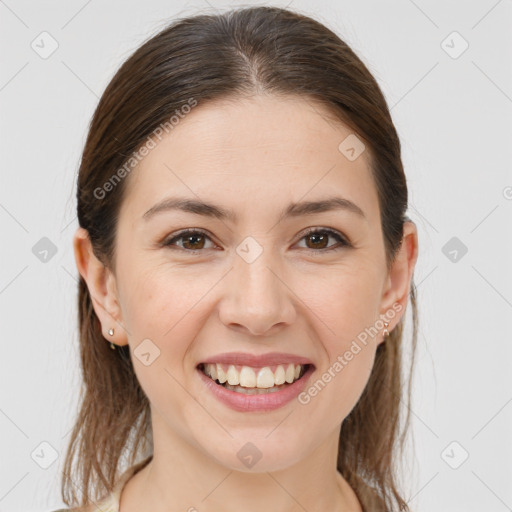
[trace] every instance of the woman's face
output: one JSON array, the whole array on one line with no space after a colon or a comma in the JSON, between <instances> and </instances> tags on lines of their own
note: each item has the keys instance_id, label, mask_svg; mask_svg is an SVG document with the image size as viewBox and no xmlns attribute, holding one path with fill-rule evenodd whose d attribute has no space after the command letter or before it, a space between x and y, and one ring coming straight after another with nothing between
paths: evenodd
<instances>
[{"instance_id":1,"label":"woman's face","mask_svg":"<svg viewBox=\"0 0 512 512\"><path fill-rule=\"evenodd\" d=\"M115 289L111 289L119 308L109 308L124 329L107 317L102 323L105 333L111 325L116 328L115 343L130 345L137 378L151 402L154 436L177 438L226 467L247 470L256 457L259 471L281 469L306 457L332 437L357 402L369 378L377 346L382 340L382 319L389 321L389 331L397 325L406 304L411 268L399 257L394 274L387 274L377 192L369 170L368 152L355 145L352 131L331 119L319 104L296 98L259 97L249 100L212 102L195 107L143 159L128 178L126 194L120 213L116 243ZM220 363L226 372L232 363L243 375L244 389L253 388L255 379L261 370L260 385L282 381L283 375L277 367L281 362L286 374L289 363L308 362L309 371L291 387L288 383L278 393L246 394L230 391L203 374L200 363ZM212 205L229 215L221 218L213 207L190 208L196 212L156 206L175 198ZM300 206L334 199L344 199L330 208ZM271 356L259 362L249 356ZM232 383L239 373L230 371ZM194 228L200 234L183 233Z\"/></svg>"}]
</instances>

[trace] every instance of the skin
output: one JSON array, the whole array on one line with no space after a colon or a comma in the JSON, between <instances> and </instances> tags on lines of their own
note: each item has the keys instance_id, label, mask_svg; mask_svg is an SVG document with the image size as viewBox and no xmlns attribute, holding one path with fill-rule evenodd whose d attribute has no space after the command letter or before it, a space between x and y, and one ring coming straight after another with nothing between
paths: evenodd
<instances>
[{"instance_id":1,"label":"skin","mask_svg":"<svg viewBox=\"0 0 512 512\"><path fill-rule=\"evenodd\" d=\"M105 268L93 254L86 232L79 227L73 241L78 270L88 284L105 339L120 345L130 344L132 351L147 337L160 349L160 356L147 367L133 356L136 374L151 403L154 445L154 461L130 479L121 494L121 512L187 510L193 507L204 512L325 510L362 511L354 492L335 468L340 425L356 404L368 380L378 344L383 340L382 329L306 406L295 400L275 411L245 413L232 410L205 391L195 369L202 360L219 353L237 351L253 353L288 352L310 358L317 368L309 383L314 383L350 346L357 336L399 303L401 310L390 322L389 333L404 315L418 250L416 225L408 221L404 226L404 241L391 270L387 272L377 193L368 165L369 151L350 162L337 147L352 131L328 117L322 106L298 97L258 96L250 99L212 102L196 106L129 174L126 194L119 217L115 271ZM165 211L145 221L141 216L163 198L176 194L212 202L234 210L239 216L238 224L179 211ZM359 205L366 218L342 209L278 221L278 214L292 201L319 199L334 195L342 196ZM331 228L347 238L353 246L329 251L324 247L339 245L331 235L324 245L302 233L308 227ZM184 228L200 228L209 234L189 246L183 238L175 242L172 249L158 244ZM249 235L261 245L263 253L250 265L236 253L236 247ZM250 470L236 456L248 440L257 446L263 457ZM200 247L197 256L185 251ZM114 337L106 332L114 326Z\"/></svg>"}]
</instances>

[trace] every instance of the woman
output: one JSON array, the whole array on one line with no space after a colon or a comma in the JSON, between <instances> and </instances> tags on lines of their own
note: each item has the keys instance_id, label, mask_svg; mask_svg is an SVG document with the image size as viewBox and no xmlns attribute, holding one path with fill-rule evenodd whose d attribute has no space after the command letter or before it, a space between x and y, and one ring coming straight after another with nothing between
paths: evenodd
<instances>
[{"instance_id":1,"label":"woman","mask_svg":"<svg viewBox=\"0 0 512 512\"><path fill-rule=\"evenodd\" d=\"M352 511L410 510L398 487L396 471L407 423L400 425L402 335L407 303L411 298L413 325L411 345L415 349L417 320L413 274L418 252L417 229L407 216L407 187L401 160L399 139L380 88L364 64L342 40L319 22L290 10L255 6L215 16L203 15L178 20L147 41L123 64L106 89L94 114L82 157L77 190L79 227L74 238L75 259L80 273L79 298L80 341L84 391L65 462L62 495L68 507L125 512L265 510Z\"/></svg>"}]
</instances>

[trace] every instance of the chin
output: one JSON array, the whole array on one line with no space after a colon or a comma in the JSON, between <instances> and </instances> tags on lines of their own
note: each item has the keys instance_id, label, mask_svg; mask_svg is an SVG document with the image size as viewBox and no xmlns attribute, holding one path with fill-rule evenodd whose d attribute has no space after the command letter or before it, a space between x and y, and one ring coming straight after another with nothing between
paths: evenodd
<instances>
[{"instance_id":1,"label":"chin","mask_svg":"<svg viewBox=\"0 0 512 512\"><path fill-rule=\"evenodd\" d=\"M224 443L218 440L212 440L212 445L202 447L217 463L231 470L250 473L272 472L282 470L294 465L306 456L305 451L305 441L298 438L294 439L295 436L286 436L286 431L282 431L288 441L284 444L280 438L272 439L273 434L269 434L268 428L258 436L238 435L232 433L234 438ZM209 446L216 446L216 450L212 451Z\"/></svg>"}]
</instances>

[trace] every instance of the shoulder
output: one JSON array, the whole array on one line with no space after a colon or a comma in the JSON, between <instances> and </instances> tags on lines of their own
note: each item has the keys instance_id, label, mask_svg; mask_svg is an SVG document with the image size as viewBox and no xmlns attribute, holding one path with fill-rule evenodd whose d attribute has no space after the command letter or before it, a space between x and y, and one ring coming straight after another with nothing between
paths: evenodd
<instances>
[{"instance_id":1,"label":"shoulder","mask_svg":"<svg viewBox=\"0 0 512 512\"><path fill-rule=\"evenodd\" d=\"M114 493L111 493L99 502L92 503L81 507L77 507L61 509L50 511L53 512L118 512L118 502Z\"/></svg>"},{"instance_id":2,"label":"shoulder","mask_svg":"<svg viewBox=\"0 0 512 512\"><path fill-rule=\"evenodd\" d=\"M116 504L116 498L114 493L109 494L100 501L92 502L90 504L81 506L77 506L69 508L60 509L51 511L52 512L118 512L118 501Z\"/></svg>"},{"instance_id":3,"label":"shoulder","mask_svg":"<svg viewBox=\"0 0 512 512\"><path fill-rule=\"evenodd\" d=\"M111 505L111 496L108 496L108 498L99 503L89 505L89 506L74 508L69 508L54 510L49 512L117 512Z\"/></svg>"},{"instance_id":4,"label":"shoulder","mask_svg":"<svg viewBox=\"0 0 512 512\"><path fill-rule=\"evenodd\" d=\"M83 509L85 508L78 508L74 507L76 508L69 508L61 509L50 511L51 512L89 512L89 508Z\"/></svg>"}]
</instances>

